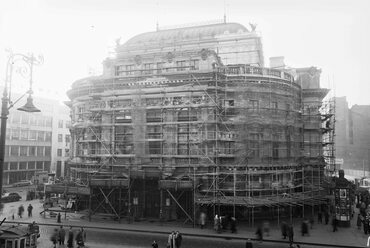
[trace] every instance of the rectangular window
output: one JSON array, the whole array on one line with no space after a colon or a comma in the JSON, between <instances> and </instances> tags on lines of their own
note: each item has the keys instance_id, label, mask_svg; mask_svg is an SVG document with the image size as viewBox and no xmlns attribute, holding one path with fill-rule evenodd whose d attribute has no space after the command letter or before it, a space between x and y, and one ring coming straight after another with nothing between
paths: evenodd
<instances>
[{"instance_id":1,"label":"rectangular window","mask_svg":"<svg viewBox=\"0 0 370 248\"><path fill-rule=\"evenodd\" d=\"M28 125L29 123L29 115L25 114L22 114L21 117L21 124Z\"/></svg>"},{"instance_id":2,"label":"rectangular window","mask_svg":"<svg viewBox=\"0 0 370 248\"><path fill-rule=\"evenodd\" d=\"M44 135L45 137L45 132L43 131L38 131L37 134L38 132L37 139L39 141L44 141L45 139Z\"/></svg>"},{"instance_id":3,"label":"rectangular window","mask_svg":"<svg viewBox=\"0 0 370 248\"><path fill-rule=\"evenodd\" d=\"M45 156L51 156L51 147L50 146L46 146L45 149Z\"/></svg>"},{"instance_id":4,"label":"rectangular window","mask_svg":"<svg viewBox=\"0 0 370 248\"><path fill-rule=\"evenodd\" d=\"M10 162L10 170L18 170L18 162Z\"/></svg>"},{"instance_id":5,"label":"rectangular window","mask_svg":"<svg viewBox=\"0 0 370 248\"><path fill-rule=\"evenodd\" d=\"M165 64L164 62L158 62L157 65L157 74L158 74L162 73L164 68Z\"/></svg>"},{"instance_id":6,"label":"rectangular window","mask_svg":"<svg viewBox=\"0 0 370 248\"><path fill-rule=\"evenodd\" d=\"M52 132L45 132L45 141L47 142L51 142L52 134Z\"/></svg>"},{"instance_id":7,"label":"rectangular window","mask_svg":"<svg viewBox=\"0 0 370 248\"><path fill-rule=\"evenodd\" d=\"M176 63L177 71L184 71L186 68L186 61L177 61Z\"/></svg>"},{"instance_id":8,"label":"rectangular window","mask_svg":"<svg viewBox=\"0 0 370 248\"><path fill-rule=\"evenodd\" d=\"M58 142L63 142L63 134L58 134Z\"/></svg>"},{"instance_id":9,"label":"rectangular window","mask_svg":"<svg viewBox=\"0 0 370 248\"><path fill-rule=\"evenodd\" d=\"M10 170L9 169L9 163L6 163L5 161L4 166L4 171Z\"/></svg>"},{"instance_id":10,"label":"rectangular window","mask_svg":"<svg viewBox=\"0 0 370 248\"><path fill-rule=\"evenodd\" d=\"M66 121L66 128L70 128L71 126L71 121Z\"/></svg>"},{"instance_id":11,"label":"rectangular window","mask_svg":"<svg viewBox=\"0 0 370 248\"><path fill-rule=\"evenodd\" d=\"M57 161L56 172L56 176L57 178L61 177L62 165L62 161Z\"/></svg>"},{"instance_id":12,"label":"rectangular window","mask_svg":"<svg viewBox=\"0 0 370 248\"><path fill-rule=\"evenodd\" d=\"M28 151L28 147L26 146L20 146L20 156L27 156L28 154L27 153Z\"/></svg>"},{"instance_id":13,"label":"rectangular window","mask_svg":"<svg viewBox=\"0 0 370 248\"><path fill-rule=\"evenodd\" d=\"M45 117L45 126L48 127L52 127L52 117Z\"/></svg>"},{"instance_id":14,"label":"rectangular window","mask_svg":"<svg viewBox=\"0 0 370 248\"><path fill-rule=\"evenodd\" d=\"M58 128L63 128L63 120L59 120L58 123Z\"/></svg>"},{"instance_id":15,"label":"rectangular window","mask_svg":"<svg viewBox=\"0 0 370 248\"><path fill-rule=\"evenodd\" d=\"M251 110L253 112L259 112L259 101L257 100L250 100Z\"/></svg>"},{"instance_id":16,"label":"rectangular window","mask_svg":"<svg viewBox=\"0 0 370 248\"><path fill-rule=\"evenodd\" d=\"M28 140L28 135L29 131L24 129L21 129L21 133L20 138L22 140Z\"/></svg>"},{"instance_id":17,"label":"rectangular window","mask_svg":"<svg viewBox=\"0 0 370 248\"><path fill-rule=\"evenodd\" d=\"M10 146L10 156L19 156L19 146Z\"/></svg>"},{"instance_id":18,"label":"rectangular window","mask_svg":"<svg viewBox=\"0 0 370 248\"><path fill-rule=\"evenodd\" d=\"M145 63L143 66L143 74L153 74L153 64L151 63Z\"/></svg>"},{"instance_id":19,"label":"rectangular window","mask_svg":"<svg viewBox=\"0 0 370 248\"><path fill-rule=\"evenodd\" d=\"M19 113L12 113L12 118L11 123L15 124L19 124L21 120L21 117Z\"/></svg>"},{"instance_id":20,"label":"rectangular window","mask_svg":"<svg viewBox=\"0 0 370 248\"><path fill-rule=\"evenodd\" d=\"M70 135L66 134L65 137L65 142L66 144L70 143Z\"/></svg>"},{"instance_id":21,"label":"rectangular window","mask_svg":"<svg viewBox=\"0 0 370 248\"><path fill-rule=\"evenodd\" d=\"M37 125L37 121L36 117L31 115L30 118L30 125L35 126Z\"/></svg>"},{"instance_id":22,"label":"rectangular window","mask_svg":"<svg viewBox=\"0 0 370 248\"><path fill-rule=\"evenodd\" d=\"M117 65L119 66L115 66L115 75L118 76L122 76L124 72L124 66L122 65Z\"/></svg>"},{"instance_id":23,"label":"rectangular window","mask_svg":"<svg viewBox=\"0 0 370 248\"><path fill-rule=\"evenodd\" d=\"M11 139L14 140L19 140L20 133L20 129L12 129L11 134Z\"/></svg>"},{"instance_id":24,"label":"rectangular window","mask_svg":"<svg viewBox=\"0 0 370 248\"><path fill-rule=\"evenodd\" d=\"M29 146L29 156L35 156L36 154L36 147L34 146Z\"/></svg>"},{"instance_id":25,"label":"rectangular window","mask_svg":"<svg viewBox=\"0 0 370 248\"><path fill-rule=\"evenodd\" d=\"M43 157L44 155L44 147L42 146L38 146L37 149L37 156Z\"/></svg>"},{"instance_id":26,"label":"rectangular window","mask_svg":"<svg viewBox=\"0 0 370 248\"><path fill-rule=\"evenodd\" d=\"M39 116L37 120L37 126L44 126L45 124L44 118L41 116Z\"/></svg>"},{"instance_id":27,"label":"rectangular window","mask_svg":"<svg viewBox=\"0 0 370 248\"><path fill-rule=\"evenodd\" d=\"M31 130L29 131L29 135L28 139L31 140L36 140L37 136L37 131L33 130Z\"/></svg>"},{"instance_id":28,"label":"rectangular window","mask_svg":"<svg viewBox=\"0 0 370 248\"><path fill-rule=\"evenodd\" d=\"M27 168L27 162L20 162L19 165L19 170L26 170Z\"/></svg>"},{"instance_id":29,"label":"rectangular window","mask_svg":"<svg viewBox=\"0 0 370 248\"><path fill-rule=\"evenodd\" d=\"M36 169L39 170L43 170L43 161L37 161L36 164Z\"/></svg>"},{"instance_id":30,"label":"rectangular window","mask_svg":"<svg viewBox=\"0 0 370 248\"><path fill-rule=\"evenodd\" d=\"M51 162L49 161L44 161L44 171L50 172Z\"/></svg>"},{"instance_id":31,"label":"rectangular window","mask_svg":"<svg viewBox=\"0 0 370 248\"><path fill-rule=\"evenodd\" d=\"M199 60L190 60L190 70L199 70Z\"/></svg>"},{"instance_id":32,"label":"rectangular window","mask_svg":"<svg viewBox=\"0 0 370 248\"><path fill-rule=\"evenodd\" d=\"M35 168L35 166L36 162L34 161L30 162L28 162L28 169L30 170L34 170Z\"/></svg>"},{"instance_id":33,"label":"rectangular window","mask_svg":"<svg viewBox=\"0 0 370 248\"><path fill-rule=\"evenodd\" d=\"M57 156L61 157L62 155L62 149L57 149Z\"/></svg>"},{"instance_id":34,"label":"rectangular window","mask_svg":"<svg viewBox=\"0 0 370 248\"><path fill-rule=\"evenodd\" d=\"M126 65L126 75L134 75L134 73L135 65Z\"/></svg>"}]
</instances>

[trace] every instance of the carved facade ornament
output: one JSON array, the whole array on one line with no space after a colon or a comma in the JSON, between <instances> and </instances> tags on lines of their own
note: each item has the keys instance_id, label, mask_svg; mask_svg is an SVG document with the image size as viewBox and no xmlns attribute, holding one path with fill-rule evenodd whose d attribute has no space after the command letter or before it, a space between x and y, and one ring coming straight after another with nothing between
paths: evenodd
<instances>
[{"instance_id":1,"label":"carved facade ornament","mask_svg":"<svg viewBox=\"0 0 370 248\"><path fill-rule=\"evenodd\" d=\"M172 62L175 56L174 55L172 52L168 52L167 55L167 59L169 63L173 63Z\"/></svg>"},{"instance_id":2,"label":"carved facade ornament","mask_svg":"<svg viewBox=\"0 0 370 248\"><path fill-rule=\"evenodd\" d=\"M206 60L207 59L209 54L209 50L205 49L202 49L200 52L200 53L202 60Z\"/></svg>"}]
</instances>

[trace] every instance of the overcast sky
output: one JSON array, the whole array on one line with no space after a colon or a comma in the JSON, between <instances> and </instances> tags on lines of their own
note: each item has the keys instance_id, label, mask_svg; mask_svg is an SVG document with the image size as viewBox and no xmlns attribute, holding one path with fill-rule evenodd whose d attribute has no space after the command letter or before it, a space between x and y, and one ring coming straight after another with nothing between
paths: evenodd
<instances>
[{"instance_id":1,"label":"overcast sky","mask_svg":"<svg viewBox=\"0 0 370 248\"><path fill-rule=\"evenodd\" d=\"M11 49L15 52L40 54L44 55L44 64L34 68L34 82L35 94L66 100L65 93L75 80L88 76L90 72L101 73L101 62L112 52L117 37L124 42L134 35L155 30L157 21L162 26L208 21L222 18L226 9L227 22L236 22L248 26L250 22L258 24L257 30L262 35L266 65L268 67L268 58L274 56L285 56L285 63L291 67L315 66L322 69L321 86L333 88L336 96L346 96L350 104L370 104L370 80L367 74L370 70L370 0L364 0L231 0L187 0L137 0L133 1L111 0L0 0L0 79L4 81L6 54L5 49ZM15 76L13 85L21 89L27 86L25 79Z\"/></svg>"}]
</instances>

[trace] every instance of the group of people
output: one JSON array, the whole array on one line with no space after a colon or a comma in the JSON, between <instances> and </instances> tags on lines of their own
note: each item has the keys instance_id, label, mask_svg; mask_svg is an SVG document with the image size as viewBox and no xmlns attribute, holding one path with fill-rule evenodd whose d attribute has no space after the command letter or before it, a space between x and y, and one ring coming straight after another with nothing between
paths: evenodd
<instances>
[{"instance_id":1,"label":"group of people","mask_svg":"<svg viewBox=\"0 0 370 248\"><path fill-rule=\"evenodd\" d=\"M222 233L220 232L224 229L227 229L230 224L230 229L232 233L236 233L237 232L236 225L236 219L235 217L227 216L222 216L215 215L214 220L214 230L218 233ZM205 213L203 218L202 216L202 212L200 217L201 221L201 228L203 228L205 223ZM201 220L204 219L203 221Z\"/></svg>"},{"instance_id":2,"label":"group of people","mask_svg":"<svg viewBox=\"0 0 370 248\"><path fill-rule=\"evenodd\" d=\"M80 248L85 247L86 237L86 232L82 226L75 235L72 227L68 230L67 239L67 247L69 248L73 248L74 246L74 239L76 242L76 247ZM60 247L64 247L65 243L66 236L66 232L62 225L59 229L55 228L53 233L50 239L53 243L53 247L56 248L58 243Z\"/></svg>"},{"instance_id":3,"label":"group of people","mask_svg":"<svg viewBox=\"0 0 370 248\"><path fill-rule=\"evenodd\" d=\"M172 231L169 235L167 244L167 248L180 248L181 246L182 240L182 236L180 232L178 231Z\"/></svg>"},{"instance_id":4,"label":"group of people","mask_svg":"<svg viewBox=\"0 0 370 248\"><path fill-rule=\"evenodd\" d=\"M18 208L18 210L17 214L19 218L22 218L23 216L23 212L24 214L25 209L22 203ZM32 216L33 207L30 203L27 208L28 216L30 219ZM12 219L14 220L15 218L14 213L15 215L15 210L12 210Z\"/></svg>"}]
</instances>

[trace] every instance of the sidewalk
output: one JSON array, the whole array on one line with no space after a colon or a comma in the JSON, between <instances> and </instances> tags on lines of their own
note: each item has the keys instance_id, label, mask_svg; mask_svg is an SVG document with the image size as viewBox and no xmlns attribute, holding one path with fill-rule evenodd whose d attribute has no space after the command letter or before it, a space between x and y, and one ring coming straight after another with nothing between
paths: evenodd
<instances>
[{"instance_id":1,"label":"sidewalk","mask_svg":"<svg viewBox=\"0 0 370 248\"><path fill-rule=\"evenodd\" d=\"M61 213L62 217L62 223L57 223L56 218L44 217L39 214L40 210L38 201L29 201L22 204L26 207L30 202L34 207L34 213L32 218L17 218L13 221L28 222L36 221L37 223L44 224L83 226L87 228L99 228L148 232L158 232L169 233L174 230L180 231L184 235L194 235L198 236L202 235L209 236L226 236L232 238L255 238L255 228L241 224L237 226L238 234L232 234L229 229L219 234L214 231L212 223L208 224L207 228L201 230L198 226L193 228L191 224L183 224L180 222L156 222L146 221L129 223L124 219L119 223L116 221L104 219L100 220L95 219L89 223L87 217L82 219L83 215L78 213L67 213L67 219L64 218L64 213ZM356 219L357 213L352 220L351 227L347 228L338 228L338 232L332 232L332 225L319 224L315 223L312 230L310 228L310 236L306 236L302 237L300 231L300 224L299 219L295 220L294 229L294 242L309 242L323 244L332 244L365 247L368 236L364 234L362 229L358 231L356 224ZM279 240L283 241L280 230L274 222L270 229L270 235L263 238L267 240ZM11 217L2 215L0 218L7 217L7 221L11 221Z\"/></svg>"}]
</instances>

